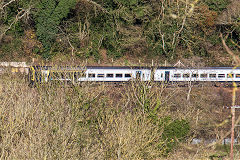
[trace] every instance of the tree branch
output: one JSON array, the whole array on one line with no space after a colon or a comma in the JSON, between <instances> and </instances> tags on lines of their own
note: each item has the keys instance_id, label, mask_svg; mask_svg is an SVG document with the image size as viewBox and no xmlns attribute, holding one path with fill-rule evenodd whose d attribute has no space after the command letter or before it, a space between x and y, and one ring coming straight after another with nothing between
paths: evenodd
<instances>
[{"instance_id":1,"label":"tree branch","mask_svg":"<svg viewBox=\"0 0 240 160\"><path fill-rule=\"evenodd\" d=\"M206 146L206 148L211 147L219 143L223 143L222 142L225 138L231 134L231 130L229 131L222 137L220 137L222 138L217 141L210 144ZM240 115L237 120L236 119L235 124L238 124L240 121Z\"/></svg>"},{"instance_id":2,"label":"tree branch","mask_svg":"<svg viewBox=\"0 0 240 160\"><path fill-rule=\"evenodd\" d=\"M10 0L9 2L3 5L0 9L2 10L7 6L13 2L17 0Z\"/></svg>"},{"instance_id":3,"label":"tree branch","mask_svg":"<svg viewBox=\"0 0 240 160\"><path fill-rule=\"evenodd\" d=\"M92 4L104 12L109 14L109 12L103 7L99 4L91 0L84 0L87 2Z\"/></svg>"},{"instance_id":4,"label":"tree branch","mask_svg":"<svg viewBox=\"0 0 240 160\"><path fill-rule=\"evenodd\" d=\"M25 15L29 14L29 13L31 9L31 8L26 9L28 10L23 9L20 11L18 13L15 17L14 21L8 26L8 28L3 31L0 35L0 43L3 37L6 33L7 31L11 29L11 28L18 20L22 19Z\"/></svg>"},{"instance_id":5,"label":"tree branch","mask_svg":"<svg viewBox=\"0 0 240 160\"><path fill-rule=\"evenodd\" d=\"M223 37L222 33L220 33L220 37L222 41L222 43L224 47L228 54L230 54L232 56L234 61L238 64L240 64L240 58L234 54L231 50L227 45ZM226 38L229 36L227 35L225 38Z\"/></svg>"},{"instance_id":6,"label":"tree branch","mask_svg":"<svg viewBox=\"0 0 240 160\"><path fill-rule=\"evenodd\" d=\"M231 39L230 41L233 43L231 44L233 44L240 49L240 46Z\"/></svg>"}]
</instances>

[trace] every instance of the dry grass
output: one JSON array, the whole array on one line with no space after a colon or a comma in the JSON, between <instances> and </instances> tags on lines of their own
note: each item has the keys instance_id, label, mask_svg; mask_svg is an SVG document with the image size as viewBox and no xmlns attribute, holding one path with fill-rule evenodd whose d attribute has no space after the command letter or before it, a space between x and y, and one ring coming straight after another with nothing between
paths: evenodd
<instances>
[{"instance_id":1,"label":"dry grass","mask_svg":"<svg viewBox=\"0 0 240 160\"><path fill-rule=\"evenodd\" d=\"M207 137L220 136L228 130L228 123L222 127L215 127L216 124L225 120L229 115L219 107L226 102L221 102L222 91L215 91L204 88L192 88L190 99L187 100L188 92L189 88L166 88L166 86L159 84L154 84L132 83L132 85L114 86L103 84L85 84L75 87L51 85L45 85L34 88L29 88L24 80L16 77L3 76L0 80L0 153L1 159L167 159L207 159L210 154L216 151L214 148L210 149L205 146L193 145L189 144L192 137ZM163 127L155 124L153 118L160 118L170 116L174 119L185 119L189 121L191 126L191 133L188 140L183 143L166 157L164 157L166 148L165 141L162 139ZM151 118L149 110L155 115ZM217 107L215 109L209 110L213 107Z\"/></svg>"}]
</instances>

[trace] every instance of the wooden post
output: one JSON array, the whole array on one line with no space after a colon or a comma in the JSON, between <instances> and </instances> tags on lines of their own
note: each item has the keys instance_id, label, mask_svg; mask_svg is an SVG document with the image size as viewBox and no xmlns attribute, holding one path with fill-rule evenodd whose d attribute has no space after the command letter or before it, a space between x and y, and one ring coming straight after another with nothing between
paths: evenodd
<instances>
[{"instance_id":1,"label":"wooden post","mask_svg":"<svg viewBox=\"0 0 240 160\"><path fill-rule=\"evenodd\" d=\"M231 146L230 159L233 160L233 155L235 154L233 154L234 140L234 135L235 121L235 108L233 108L235 107L231 108L232 120L231 136Z\"/></svg>"},{"instance_id":2,"label":"wooden post","mask_svg":"<svg viewBox=\"0 0 240 160\"><path fill-rule=\"evenodd\" d=\"M233 100L232 102L233 106L227 107L223 107L225 108L229 108L231 109L232 119L231 135L231 145L230 156L230 160L233 160L234 158L234 154L233 150L234 151L233 149L235 140L234 137L235 121L235 111L236 109L240 109L240 106L234 105L235 103L236 92L237 88L233 89L233 95L232 99L233 97L232 101ZM237 122L238 124L240 119L238 117Z\"/></svg>"},{"instance_id":3,"label":"wooden post","mask_svg":"<svg viewBox=\"0 0 240 160\"><path fill-rule=\"evenodd\" d=\"M233 160L233 156L234 157L233 155L234 154L233 152L234 140L234 136L235 120L235 103L236 97L237 85L234 81L233 83L233 87L234 85L232 96L232 108L231 106L232 121L231 136L231 148L230 155L230 159Z\"/></svg>"}]
</instances>

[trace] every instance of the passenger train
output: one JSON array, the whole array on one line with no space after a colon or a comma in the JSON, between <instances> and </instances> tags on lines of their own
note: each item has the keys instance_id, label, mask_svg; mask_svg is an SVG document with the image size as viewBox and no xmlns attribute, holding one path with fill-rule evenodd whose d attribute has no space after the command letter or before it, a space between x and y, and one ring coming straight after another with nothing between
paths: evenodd
<instances>
[{"instance_id":1,"label":"passenger train","mask_svg":"<svg viewBox=\"0 0 240 160\"><path fill-rule=\"evenodd\" d=\"M138 79L142 81L168 82L219 82L223 83L230 82L240 82L240 68L224 67L193 68L186 68L164 67L105 67L101 66L73 67L64 66L66 67L41 66L31 66L29 74L30 83L33 85L39 82L43 83L47 82L56 81L65 81L74 84L82 82L90 81L101 82L125 82Z\"/></svg>"}]
</instances>

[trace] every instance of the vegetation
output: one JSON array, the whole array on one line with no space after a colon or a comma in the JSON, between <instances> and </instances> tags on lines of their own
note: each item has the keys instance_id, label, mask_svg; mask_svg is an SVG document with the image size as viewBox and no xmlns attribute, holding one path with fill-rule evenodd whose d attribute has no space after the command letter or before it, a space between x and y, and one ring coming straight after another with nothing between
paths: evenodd
<instances>
[{"instance_id":1,"label":"vegetation","mask_svg":"<svg viewBox=\"0 0 240 160\"><path fill-rule=\"evenodd\" d=\"M37 7L36 20L35 19L36 27L36 33L39 40L43 45L44 50L42 55L46 58L48 58L51 47L56 38L56 34L57 34L59 29L58 28L60 24L62 19L66 17L69 13L71 8L76 5L75 4L75 0L70 0L72 1L66 0L62 0L58 1L54 0L46 0L40 2Z\"/></svg>"},{"instance_id":2,"label":"vegetation","mask_svg":"<svg viewBox=\"0 0 240 160\"><path fill-rule=\"evenodd\" d=\"M228 35L227 44L233 51L239 52L239 14L238 9L231 9L231 7L239 8L237 3L232 2L229 0L221 0L217 1L211 0L197 1L199 0L179 1L125 0L107 0L103 1L97 0L45 0L41 1L37 0L30 1L22 0L4 0L0 9L0 38L1 42L0 51L2 59L9 57L21 57L24 54L31 57L38 57L39 54L46 59L53 58L58 55L66 55L70 57L91 58L92 56L95 60L104 59L107 57L116 58L124 56L131 56L136 57L140 55L150 57L160 56L164 59L187 58L197 56L202 58L211 57L220 64L228 64L229 62L224 62L220 61L216 51L220 52L220 56L224 57L219 34ZM230 10L232 11L227 19L231 19L231 22L224 22L224 13ZM24 43L16 48L14 45L15 39ZM21 56L17 55L21 53Z\"/></svg>"},{"instance_id":3,"label":"vegetation","mask_svg":"<svg viewBox=\"0 0 240 160\"><path fill-rule=\"evenodd\" d=\"M203 144L194 145L190 143L194 137L208 139L214 138L221 139L229 129L230 125L229 121L222 125L217 125L228 118L229 112L222 109L222 106L228 104L231 96L228 97L225 91L216 89L216 90L205 88L192 88L189 99L187 93L188 88L168 88L163 84L135 82L120 87L102 83L104 84L85 83L80 86L72 86L61 84L46 84L40 85L35 88L29 88L23 77L5 75L0 78L0 103L1 107L0 136L0 155L2 159L115 159L205 159L213 155L229 155L229 149L225 149L219 145L216 149L210 148ZM239 156L239 150L236 150L236 156Z\"/></svg>"},{"instance_id":4,"label":"vegetation","mask_svg":"<svg viewBox=\"0 0 240 160\"><path fill-rule=\"evenodd\" d=\"M229 146L224 144L211 145L199 144L195 145L191 143L194 138L210 140L214 139L219 140L226 137L226 133L230 130L229 112L221 108L232 103L229 89L213 88L195 88L190 85L185 88L169 88L164 84L146 83L135 81L126 85L114 86L103 84L85 83L80 86L71 86L63 84L44 84L33 88L29 88L23 77L15 75L1 75L0 82L0 159L185 159L205 159L211 157L229 156ZM180 59L190 65L195 62L199 65L233 65L232 56L239 65L238 57L240 48L239 38L240 32L239 4L237 0L190 0L186 1L172 0L52 0L1 0L0 5L0 61L31 61L35 58L39 62L67 63L72 66L75 61L79 66L79 60L100 61L113 64L113 59L118 60L125 65L130 65L133 58L133 65L152 58L160 63L165 60L175 62ZM236 146L235 157L239 159L240 152ZM226 50L230 55L225 54Z\"/></svg>"}]
</instances>

